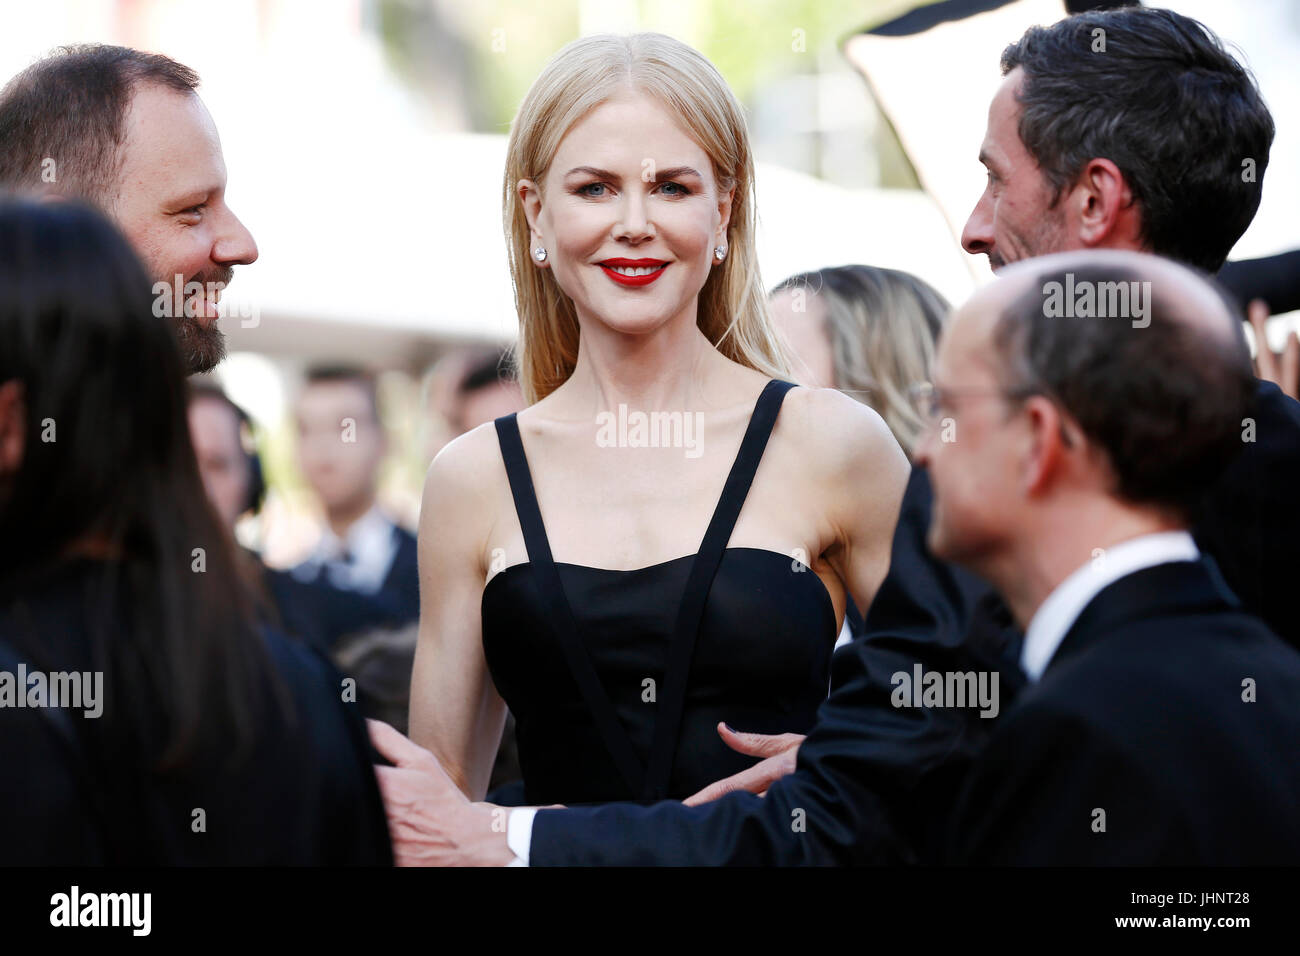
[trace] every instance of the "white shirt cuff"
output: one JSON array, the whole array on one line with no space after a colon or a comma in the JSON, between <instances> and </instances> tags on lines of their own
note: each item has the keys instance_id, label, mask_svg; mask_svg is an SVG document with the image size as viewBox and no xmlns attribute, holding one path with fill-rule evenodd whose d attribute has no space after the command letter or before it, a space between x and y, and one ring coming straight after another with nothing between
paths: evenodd
<instances>
[{"instance_id":1,"label":"white shirt cuff","mask_svg":"<svg viewBox=\"0 0 1300 956\"><path fill-rule=\"evenodd\" d=\"M508 866L529 866L529 858L533 821L538 808L532 807L511 809L507 823L507 845L516 857Z\"/></svg>"}]
</instances>

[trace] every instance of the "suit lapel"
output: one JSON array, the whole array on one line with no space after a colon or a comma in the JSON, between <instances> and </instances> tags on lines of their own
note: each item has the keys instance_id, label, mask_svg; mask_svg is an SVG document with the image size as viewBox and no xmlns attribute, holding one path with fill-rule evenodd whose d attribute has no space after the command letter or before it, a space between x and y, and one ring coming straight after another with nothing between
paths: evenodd
<instances>
[{"instance_id":1,"label":"suit lapel","mask_svg":"<svg viewBox=\"0 0 1300 956\"><path fill-rule=\"evenodd\" d=\"M1113 582L1099 592L1085 607L1068 631L1048 664L1047 671L1108 635L1121 625L1140 619L1164 615L1219 611L1239 607L1240 602L1224 581L1212 558L1204 555L1197 561L1171 562L1139 570Z\"/></svg>"}]
</instances>

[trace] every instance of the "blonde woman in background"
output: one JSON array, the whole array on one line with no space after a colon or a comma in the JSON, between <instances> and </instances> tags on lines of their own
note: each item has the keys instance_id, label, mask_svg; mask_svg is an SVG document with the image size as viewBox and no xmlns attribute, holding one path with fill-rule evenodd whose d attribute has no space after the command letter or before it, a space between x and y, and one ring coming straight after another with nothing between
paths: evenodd
<instances>
[{"instance_id":1,"label":"blonde woman in background","mask_svg":"<svg viewBox=\"0 0 1300 956\"><path fill-rule=\"evenodd\" d=\"M929 381L938 335L951 308L945 298L926 282L906 272L858 264L827 268L791 276L774 289L769 301L772 318L802 380L809 385L834 388L867 405L879 413L910 460L925 423L908 392L914 384ZM862 631L864 612L849 598L836 647L846 644Z\"/></svg>"},{"instance_id":2,"label":"blonde woman in background","mask_svg":"<svg viewBox=\"0 0 1300 956\"><path fill-rule=\"evenodd\" d=\"M773 292L769 303L775 324L794 356L795 367L808 384L834 388L873 408L880 414L910 459L925 421L909 397L909 389L918 382L929 382L937 338L951 307L942 295L926 282L906 272L863 265L845 265L796 275L782 282Z\"/></svg>"},{"instance_id":3,"label":"blonde woman in background","mask_svg":"<svg viewBox=\"0 0 1300 956\"><path fill-rule=\"evenodd\" d=\"M420 528L421 624L412 684L411 737L429 749L469 800L482 800L508 705L514 715L527 801L532 804L680 798L756 762L720 723L765 734L803 734L828 690L830 655L848 597L867 607L888 568L892 532L908 471L907 460L878 414L832 390L794 387L768 314L754 249L753 163L741 109L716 69L696 51L664 35L584 37L561 50L532 85L512 126L504 185L505 225L519 318L518 366L527 409L472 430L444 447L427 474Z\"/></svg>"}]
</instances>

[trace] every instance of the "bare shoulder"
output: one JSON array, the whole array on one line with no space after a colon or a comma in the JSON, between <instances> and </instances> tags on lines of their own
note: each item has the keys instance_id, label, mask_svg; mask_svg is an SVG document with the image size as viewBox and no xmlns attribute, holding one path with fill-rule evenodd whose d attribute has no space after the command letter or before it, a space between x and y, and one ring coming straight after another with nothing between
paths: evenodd
<instances>
[{"instance_id":1,"label":"bare shoulder","mask_svg":"<svg viewBox=\"0 0 1300 956\"><path fill-rule=\"evenodd\" d=\"M436 454L426 473L421 511L421 527L436 524L437 535L443 542L453 537L471 546L485 539L494 517L500 490L507 480L494 423L487 422L452 440Z\"/></svg>"},{"instance_id":2,"label":"bare shoulder","mask_svg":"<svg viewBox=\"0 0 1300 956\"><path fill-rule=\"evenodd\" d=\"M790 390L784 400L777 426L798 455L825 477L844 476L861 483L871 482L878 473L887 481L907 474L908 466L904 453L881 416L871 408L834 389L801 386Z\"/></svg>"}]
</instances>

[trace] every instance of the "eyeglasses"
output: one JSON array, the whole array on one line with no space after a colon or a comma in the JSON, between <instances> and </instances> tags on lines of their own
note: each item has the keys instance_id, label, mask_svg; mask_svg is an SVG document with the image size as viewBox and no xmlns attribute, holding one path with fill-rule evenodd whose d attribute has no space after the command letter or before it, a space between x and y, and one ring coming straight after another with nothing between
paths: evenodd
<instances>
[{"instance_id":1,"label":"eyeglasses","mask_svg":"<svg viewBox=\"0 0 1300 956\"><path fill-rule=\"evenodd\" d=\"M995 397L1010 401L1018 401L1036 394L1042 394L1041 389L1030 385L1022 385L1011 388L993 389L942 389L930 382L919 382L908 387L908 396L919 413L929 422L938 421L944 409L951 408L955 399L966 398Z\"/></svg>"}]
</instances>

